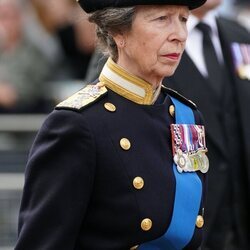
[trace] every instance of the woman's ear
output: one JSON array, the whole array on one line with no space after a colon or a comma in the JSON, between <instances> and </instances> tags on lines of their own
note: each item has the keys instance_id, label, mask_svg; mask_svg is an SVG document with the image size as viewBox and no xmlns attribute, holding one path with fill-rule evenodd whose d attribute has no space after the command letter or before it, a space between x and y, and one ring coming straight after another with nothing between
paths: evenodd
<instances>
[{"instance_id":1,"label":"woman's ear","mask_svg":"<svg viewBox=\"0 0 250 250\"><path fill-rule=\"evenodd\" d=\"M120 34L116 34L118 35L113 36L113 38L116 44L118 49L120 48L120 49L124 48L124 47L126 43L125 44L125 39L124 35Z\"/></svg>"}]
</instances>

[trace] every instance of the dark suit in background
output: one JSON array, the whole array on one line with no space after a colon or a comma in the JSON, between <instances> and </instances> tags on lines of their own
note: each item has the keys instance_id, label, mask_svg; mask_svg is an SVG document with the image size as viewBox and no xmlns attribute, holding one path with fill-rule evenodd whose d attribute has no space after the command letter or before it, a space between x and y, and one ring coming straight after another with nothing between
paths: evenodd
<instances>
[{"instance_id":1,"label":"dark suit in background","mask_svg":"<svg viewBox=\"0 0 250 250\"><path fill-rule=\"evenodd\" d=\"M239 77L235 70L233 54L231 47L232 43L241 44L250 44L250 34L247 32L235 22L221 18L217 18L217 24L224 62L223 79L220 91L216 93L211 84L199 71L195 64L186 52L185 53L179 66L173 76L164 80L165 85L173 88L195 102L202 112L205 118L207 133L207 141L209 152L210 166L206 216L206 236L205 249L249 249L250 244L249 213L248 215L250 199L249 193L250 175L250 112L249 108L250 100L250 80Z\"/></svg>"}]
</instances>

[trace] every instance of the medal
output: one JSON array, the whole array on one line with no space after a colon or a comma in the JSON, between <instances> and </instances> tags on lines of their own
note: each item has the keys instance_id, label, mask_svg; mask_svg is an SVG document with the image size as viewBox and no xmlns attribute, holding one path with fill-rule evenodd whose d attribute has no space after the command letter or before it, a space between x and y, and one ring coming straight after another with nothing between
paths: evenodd
<instances>
[{"instance_id":1,"label":"medal","mask_svg":"<svg viewBox=\"0 0 250 250\"><path fill-rule=\"evenodd\" d=\"M202 153L199 153L199 158L200 156L201 162L200 171L203 173L207 173L209 168L209 162L208 158L204 152L200 152Z\"/></svg>"},{"instance_id":2,"label":"medal","mask_svg":"<svg viewBox=\"0 0 250 250\"><path fill-rule=\"evenodd\" d=\"M231 45L231 49L233 57L234 67L235 65L235 71L241 79L246 80L250 80L250 44L236 43L232 43Z\"/></svg>"},{"instance_id":3,"label":"medal","mask_svg":"<svg viewBox=\"0 0 250 250\"><path fill-rule=\"evenodd\" d=\"M172 146L173 156L174 162L176 166L179 173L186 172L191 172L200 171L205 174L209 168L209 161L206 155L207 150L206 146L204 126L188 124L171 124Z\"/></svg>"},{"instance_id":4,"label":"medal","mask_svg":"<svg viewBox=\"0 0 250 250\"><path fill-rule=\"evenodd\" d=\"M189 171L192 167L190 159L187 154L183 153L179 148L174 156L174 161L177 167L178 172L182 173L183 171L188 172L186 171L190 172Z\"/></svg>"},{"instance_id":5,"label":"medal","mask_svg":"<svg viewBox=\"0 0 250 250\"><path fill-rule=\"evenodd\" d=\"M238 71L239 76L243 79L250 80L250 64L246 65L243 65L239 66Z\"/></svg>"}]
</instances>

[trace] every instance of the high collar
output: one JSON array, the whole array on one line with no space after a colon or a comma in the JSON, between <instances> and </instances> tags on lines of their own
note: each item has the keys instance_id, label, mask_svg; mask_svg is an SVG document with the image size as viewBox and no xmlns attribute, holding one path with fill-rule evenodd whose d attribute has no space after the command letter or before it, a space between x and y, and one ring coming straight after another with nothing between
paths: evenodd
<instances>
[{"instance_id":1,"label":"high collar","mask_svg":"<svg viewBox=\"0 0 250 250\"><path fill-rule=\"evenodd\" d=\"M152 85L144 80L131 74L124 69L118 65L117 65L110 57L104 66L99 78L102 83L110 89L120 95L138 104L151 105L154 103L160 92L161 88L159 85L158 89L154 90Z\"/></svg>"}]
</instances>

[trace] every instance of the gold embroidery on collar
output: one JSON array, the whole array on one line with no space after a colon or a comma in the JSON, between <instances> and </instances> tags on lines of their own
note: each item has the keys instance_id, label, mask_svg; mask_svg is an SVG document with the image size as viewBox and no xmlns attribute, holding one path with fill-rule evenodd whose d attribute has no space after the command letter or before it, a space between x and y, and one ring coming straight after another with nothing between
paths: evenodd
<instances>
[{"instance_id":1,"label":"gold embroidery on collar","mask_svg":"<svg viewBox=\"0 0 250 250\"><path fill-rule=\"evenodd\" d=\"M155 94L159 94L157 90L154 92L152 85L142 79L139 78L129 73L115 63L113 61L111 58L109 58L99 78L102 83L113 91L126 98L136 103L141 104L151 105L153 101L154 97ZM144 93L142 96L136 93L136 91L130 90L122 83L117 83L117 79L115 79L115 76L113 77L109 75L105 72L105 68L106 69L113 72L111 73L115 75L120 78L121 78L130 85L135 87L139 89Z\"/></svg>"}]
</instances>

